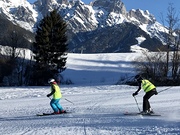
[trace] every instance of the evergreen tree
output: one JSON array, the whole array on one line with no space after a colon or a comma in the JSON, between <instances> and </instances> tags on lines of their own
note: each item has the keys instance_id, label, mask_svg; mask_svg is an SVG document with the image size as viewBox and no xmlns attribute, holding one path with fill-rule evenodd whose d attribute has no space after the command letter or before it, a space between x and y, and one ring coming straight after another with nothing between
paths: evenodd
<instances>
[{"instance_id":1,"label":"evergreen tree","mask_svg":"<svg viewBox=\"0 0 180 135\"><path fill-rule=\"evenodd\" d=\"M48 78L53 76L58 73L60 73L65 70L66 61L67 57L67 50L68 50L66 31L67 26L66 22L65 22L57 11L58 10L54 10L51 12L46 16L42 19L37 29L35 38L34 49L33 51L35 55L36 65L36 71L35 75L38 80L41 78L41 82L36 82L37 84L41 84L42 82L47 81Z\"/></svg>"}]
</instances>

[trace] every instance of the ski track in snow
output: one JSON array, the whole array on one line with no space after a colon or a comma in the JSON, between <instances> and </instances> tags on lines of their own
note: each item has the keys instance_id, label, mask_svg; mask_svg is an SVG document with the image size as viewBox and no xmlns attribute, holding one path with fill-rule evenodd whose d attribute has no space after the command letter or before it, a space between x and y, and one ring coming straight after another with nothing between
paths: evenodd
<instances>
[{"instance_id":1,"label":"ski track in snow","mask_svg":"<svg viewBox=\"0 0 180 135\"><path fill-rule=\"evenodd\" d=\"M61 89L64 97L61 101L62 106L73 113L51 116L45 116L41 117L35 116L37 113L48 112L52 111L49 104L49 99L45 96L49 91L49 87L7 88L0 88L0 99L1 104L0 117L0 135L6 135L10 134L17 135L60 135L58 134L67 135L149 135L155 134L158 135L180 135L180 105L179 107L180 99L179 97L180 93L180 87L174 87L167 91L160 93L156 96L152 97L150 100L155 112L159 112L162 116L158 117L136 116L126 116L122 113L129 112L138 112L137 106L131 94L137 89L137 87L122 85L87 86L73 86L62 86ZM137 100L141 109L142 103L142 97L144 93L142 91L137 95ZM166 87L159 87L158 90L162 90ZM74 103L74 105L66 100L67 99Z\"/></svg>"}]
</instances>

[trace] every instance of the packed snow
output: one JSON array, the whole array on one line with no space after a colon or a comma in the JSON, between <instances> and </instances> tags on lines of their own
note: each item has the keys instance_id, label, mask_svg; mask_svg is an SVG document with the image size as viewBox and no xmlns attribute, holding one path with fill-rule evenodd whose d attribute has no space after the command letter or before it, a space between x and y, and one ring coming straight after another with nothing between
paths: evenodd
<instances>
[{"instance_id":1,"label":"packed snow","mask_svg":"<svg viewBox=\"0 0 180 135\"><path fill-rule=\"evenodd\" d=\"M131 76L136 73L131 63L139 53L124 53L120 54L68 54L67 69L63 74L63 77L71 79L74 84L70 85L60 85L63 96L60 102L64 109L72 113L48 116L36 116L36 114L46 112L53 112L49 104L50 99L45 96L50 92L50 86L18 87L0 87L0 135L10 135L8 134L16 135L64 135L180 135L180 86L162 87L157 87L158 95L153 96L150 100L151 106L157 114L161 114L161 116L127 116L123 113L130 112L139 112L138 107L142 109L142 100L144 93L142 90L136 97L138 104L136 104L135 100L131 94L137 90L137 86L119 85L115 85L118 80L124 75Z\"/></svg>"}]
</instances>

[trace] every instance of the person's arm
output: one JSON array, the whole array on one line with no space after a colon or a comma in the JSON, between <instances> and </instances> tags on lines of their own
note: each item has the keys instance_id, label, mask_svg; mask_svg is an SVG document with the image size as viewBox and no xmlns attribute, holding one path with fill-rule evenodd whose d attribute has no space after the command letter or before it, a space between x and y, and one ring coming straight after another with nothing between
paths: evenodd
<instances>
[{"instance_id":1,"label":"person's arm","mask_svg":"<svg viewBox=\"0 0 180 135\"><path fill-rule=\"evenodd\" d=\"M51 87L52 90L51 93L50 93L46 96L48 97L52 96L55 92L55 89L53 85Z\"/></svg>"},{"instance_id":2,"label":"person's arm","mask_svg":"<svg viewBox=\"0 0 180 135\"><path fill-rule=\"evenodd\" d=\"M134 96L138 95L138 93L141 89L141 82L142 82L141 80L138 84L139 88L138 89L135 93L131 94Z\"/></svg>"}]
</instances>

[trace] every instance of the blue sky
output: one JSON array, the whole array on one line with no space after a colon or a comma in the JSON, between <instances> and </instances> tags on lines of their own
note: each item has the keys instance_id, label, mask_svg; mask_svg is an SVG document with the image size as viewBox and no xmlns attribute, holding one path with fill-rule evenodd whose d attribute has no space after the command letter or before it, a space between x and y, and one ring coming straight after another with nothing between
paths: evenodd
<instances>
[{"instance_id":1,"label":"blue sky","mask_svg":"<svg viewBox=\"0 0 180 135\"><path fill-rule=\"evenodd\" d=\"M152 14L155 16L156 20L157 20L161 23L162 23L160 19L161 13L163 13L163 16L166 17L167 13L167 9L169 5L169 3L172 3L174 8L176 9L177 14L180 14L180 0L122 0L122 1L125 5L126 9L129 11L131 9L138 9L147 10ZM85 3L88 4L92 1L94 0L81 0ZM27 0L31 3L32 3L37 0Z\"/></svg>"}]
</instances>

